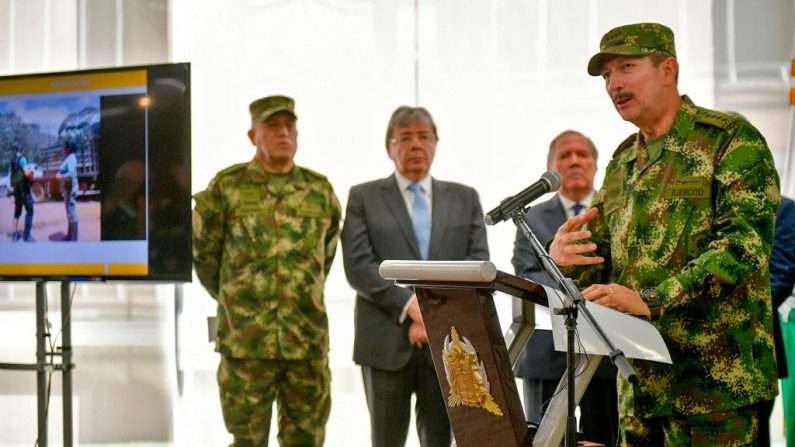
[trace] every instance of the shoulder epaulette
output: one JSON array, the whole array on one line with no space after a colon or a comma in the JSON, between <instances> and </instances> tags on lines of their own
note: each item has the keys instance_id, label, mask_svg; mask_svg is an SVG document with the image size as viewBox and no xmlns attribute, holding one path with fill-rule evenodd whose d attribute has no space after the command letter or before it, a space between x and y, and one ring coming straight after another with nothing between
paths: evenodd
<instances>
[{"instance_id":1,"label":"shoulder epaulette","mask_svg":"<svg viewBox=\"0 0 795 447\"><path fill-rule=\"evenodd\" d=\"M326 176L311 169L303 167L300 168L304 171L304 172L310 176L317 178L321 180L327 180Z\"/></svg>"},{"instance_id":2,"label":"shoulder epaulette","mask_svg":"<svg viewBox=\"0 0 795 447\"><path fill-rule=\"evenodd\" d=\"M633 146L637 138L637 134L633 134L628 137L621 143L619 145L613 154L614 158L628 148Z\"/></svg>"},{"instance_id":3,"label":"shoulder epaulette","mask_svg":"<svg viewBox=\"0 0 795 447\"><path fill-rule=\"evenodd\" d=\"M223 169L216 174L216 177L220 177L228 175L238 171L246 167L248 163L248 162L244 163L241 163L235 164Z\"/></svg>"},{"instance_id":4,"label":"shoulder epaulette","mask_svg":"<svg viewBox=\"0 0 795 447\"><path fill-rule=\"evenodd\" d=\"M728 129L732 124L741 119L738 115L705 109L701 109L695 119L698 122L711 125L723 129Z\"/></svg>"}]
</instances>

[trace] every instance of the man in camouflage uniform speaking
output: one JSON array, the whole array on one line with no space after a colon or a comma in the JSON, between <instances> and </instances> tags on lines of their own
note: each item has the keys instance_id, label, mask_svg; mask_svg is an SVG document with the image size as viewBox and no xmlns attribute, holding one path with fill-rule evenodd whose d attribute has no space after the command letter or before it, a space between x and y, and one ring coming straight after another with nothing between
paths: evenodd
<instances>
[{"instance_id":1,"label":"man in camouflage uniform speaking","mask_svg":"<svg viewBox=\"0 0 795 447\"><path fill-rule=\"evenodd\" d=\"M341 208L330 184L324 176L293 163L298 141L293 100L282 95L255 100L250 106L252 125L247 135L257 148L255 157L251 162L234 165L219 172L205 190L195 195L194 224L194 265L201 283L218 302L216 350L222 355L217 377L226 429L234 436L234 446L267 446L273 402L278 399L279 417L279 443L284 446L321 446L324 441L326 424L330 410L330 374L328 362L328 321L323 299L324 282L332 264L338 240Z\"/></svg>"},{"instance_id":2,"label":"man in camouflage uniform speaking","mask_svg":"<svg viewBox=\"0 0 795 447\"><path fill-rule=\"evenodd\" d=\"M621 376L619 380L619 409L623 444L629 446L678 445L709 446L753 445L757 434L757 403L777 395L768 263L773 239L775 215L780 198L778 177L769 148L759 131L743 118L698 107L687 96L679 96L677 84L678 67L672 30L659 24L635 24L614 28L601 39L600 50L588 63L588 74L602 76L611 99L620 116L640 129L620 144L607 167L604 184L587 212L568 220L558 231L549 249L552 257L564 270L588 286L583 292L584 298L617 310L649 318L662 335L670 351L674 364L632 360L639 381L634 386Z\"/></svg>"}]
</instances>

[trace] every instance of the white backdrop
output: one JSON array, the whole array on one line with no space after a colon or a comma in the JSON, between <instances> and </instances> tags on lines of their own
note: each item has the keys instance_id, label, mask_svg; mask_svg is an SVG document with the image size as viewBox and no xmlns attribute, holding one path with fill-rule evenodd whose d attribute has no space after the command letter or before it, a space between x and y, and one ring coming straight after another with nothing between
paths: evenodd
<instances>
[{"instance_id":1,"label":"white backdrop","mask_svg":"<svg viewBox=\"0 0 795 447\"><path fill-rule=\"evenodd\" d=\"M295 97L299 119L299 148L297 162L328 175L344 205L350 185L390 174L393 167L384 150L384 131L391 111L401 104L415 104L415 85L419 92L417 104L428 108L439 125L440 140L432 174L438 178L466 183L478 189L485 209L536 180L545 169L545 155L549 140L563 129L572 128L591 136L602 153L600 166L634 127L621 121L609 103L600 80L585 74L586 59L597 50L599 36L614 25L633 21L654 20L668 24L675 30L682 68L681 89L701 105L713 105L711 54L710 2L676 2L677 7L631 2L585 2L574 0L548 2L439 0L419 7L419 83L415 83L414 26L413 3L358 0L236 1L174 0L172 15L172 60L192 63L193 125L193 191L201 190L221 167L250 159L254 152L245 135L249 122L247 104L257 97L279 93ZM489 229L492 258L501 269L510 271L513 230L508 223ZM326 292L333 299L351 295L337 268ZM616 5L627 6L616 14Z\"/></svg>"}]
</instances>

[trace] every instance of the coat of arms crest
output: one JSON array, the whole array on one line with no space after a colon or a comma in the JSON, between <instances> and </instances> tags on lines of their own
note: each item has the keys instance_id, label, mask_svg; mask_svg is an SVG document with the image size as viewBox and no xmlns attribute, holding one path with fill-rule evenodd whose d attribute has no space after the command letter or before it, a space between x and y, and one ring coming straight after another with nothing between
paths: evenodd
<instances>
[{"instance_id":1,"label":"coat of arms crest","mask_svg":"<svg viewBox=\"0 0 795 447\"><path fill-rule=\"evenodd\" d=\"M445 337L442 357L447 380L450 386L450 394L448 398L448 406L452 408L462 405L482 408L498 416L502 416L503 412L490 393L490 386L483 363L478 359L478 355L470 341L459 334L455 327L451 327L451 334Z\"/></svg>"}]
</instances>

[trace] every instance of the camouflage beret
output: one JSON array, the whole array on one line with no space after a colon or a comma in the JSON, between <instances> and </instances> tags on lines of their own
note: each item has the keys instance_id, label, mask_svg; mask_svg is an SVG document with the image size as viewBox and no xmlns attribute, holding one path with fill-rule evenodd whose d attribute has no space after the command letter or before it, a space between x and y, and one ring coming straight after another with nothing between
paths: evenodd
<instances>
[{"instance_id":1,"label":"camouflage beret","mask_svg":"<svg viewBox=\"0 0 795 447\"><path fill-rule=\"evenodd\" d=\"M628 56L639 57L646 56L658 50L666 52L675 58L674 36L671 29L658 23L637 23L614 28L603 36L600 42L600 51L591 58L588 64L588 73L593 76L599 76L606 56Z\"/></svg>"},{"instance_id":2,"label":"camouflage beret","mask_svg":"<svg viewBox=\"0 0 795 447\"><path fill-rule=\"evenodd\" d=\"M252 102L249 107L252 121L265 121L277 112L286 111L296 117L294 110L294 106L295 104L293 99L285 96L271 96L259 99Z\"/></svg>"}]
</instances>

